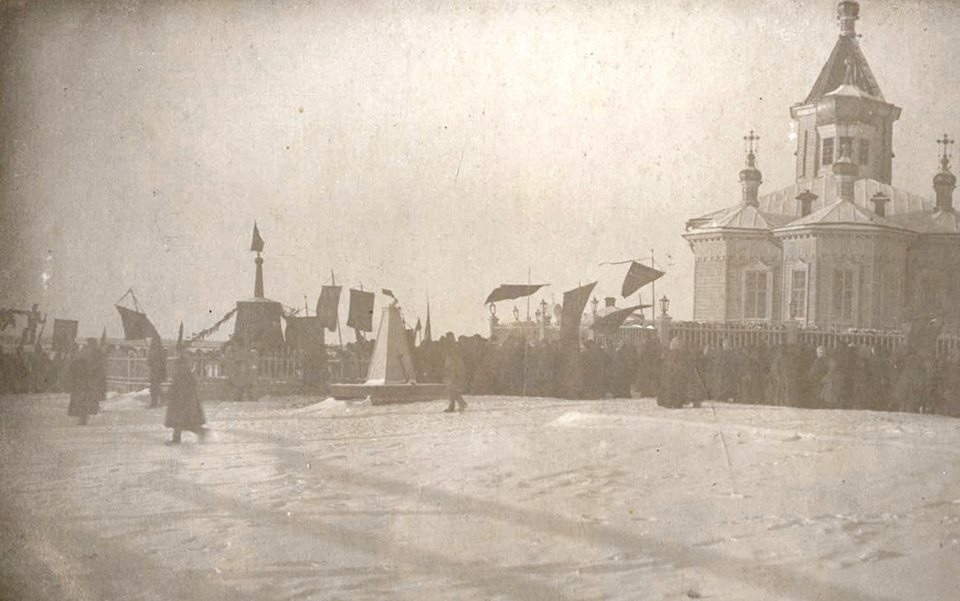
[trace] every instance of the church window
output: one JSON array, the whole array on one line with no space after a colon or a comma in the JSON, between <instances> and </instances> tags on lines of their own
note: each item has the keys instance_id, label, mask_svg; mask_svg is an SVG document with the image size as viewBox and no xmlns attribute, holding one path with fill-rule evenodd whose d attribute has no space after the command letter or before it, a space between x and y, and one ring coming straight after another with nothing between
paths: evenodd
<instances>
[{"instance_id":1,"label":"church window","mask_svg":"<svg viewBox=\"0 0 960 601\"><path fill-rule=\"evenodd\" d=\"M865 139L861 139L859 147L859 163L861 166L865 166L869 164L869 140Z\"/></svg>"},{"instance_id":2,"label":"church window","mask_svg":"<svg viewBox=\"0 0 960 601\"><path fill-rule=\"evenodd\" d=\"M834 161L834 138L824 138L822 142L822 165L831 165Z\"/></svg>"},{"instance_id":3,"label":"church window","mask_svg":"<svg viewBox=\"0 0 960 601\"><path fill-rule=\"evenodd\" d=\"M767 315L768 273L764 271L747 271L745 274L745 281L744 318L749 319L765 319Z\"/></svg>"},{"instance_id":4,"label":"church window","mask_svg":"<svg viewBox=\"0 0 960 601\"><path fill-rule=\"evenodd\" d=\"M845 136L840 137L839 154L841 156L845 155L853 161L853 137Z\"/></svg>"},{"instance_id":5,"label":"church window","mask_svg":"<svg viewBox=\"0 0 960 601\"><path fill-rule=\"evenodd\" d=\"M807 281L807 273L805 269L793 269L791 278L790 301L789 310L791 319L801 319L805 317L806 313Z\"/></svg>"},{"instance_id":6,"label":"church window","mask_svg":"<svg viewBox=\"0 0 960 601\"><path fill-rule=\"evenodd\" d=\"M851 322L853 318L854 294L854 271L851 269L838 269L834 271L833 284L833 316L835 320L843 322Z\"/></svg>"}]
</instances>

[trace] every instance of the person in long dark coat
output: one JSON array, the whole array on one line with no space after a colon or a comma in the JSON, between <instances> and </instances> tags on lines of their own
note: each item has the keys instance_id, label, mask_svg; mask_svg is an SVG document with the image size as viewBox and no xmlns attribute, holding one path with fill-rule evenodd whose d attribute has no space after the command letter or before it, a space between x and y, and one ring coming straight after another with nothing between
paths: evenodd
<instances>
[{"instance_id":1,"label":"person in long dark coat","mask_svg":"<svg viewBox=\"0 0 960 601\"><path fill-rule=\"evenodd\" d=\"M941 414L960 418L960 353L954 348L940 366L940 396L937 411Z\"/></svg>"},{"instance_id":2,"label":"person in long dark coat","mask_svg":"<svg viewBox=\"0 0 960 601\"><path fill-rule=\"evenodd\" d=\"M206 432L204 426L206 422L204 412L199 399L196 379L186 358L182 356L177 359L167 405L164 423L166 427L173 429L173 438L167 444L180 444L182 431L193 431L201 441L205 438Z\"/></svg>"},{"instance_id":3,"label":"person in long dark coat","mask_svg":"<svg viewBox=\"0 0 960 601\"><path fill-rule=\"evenodd\" d=\"M453 333L445 335L443 346L444 358L444 379L447 389L449 404L445 411L449 413L456 411L463 412L468 406L462 396L465 391L466 379L466 367L458 343L454 340Z\"/></svg>"},{"instance_id":4,"label":"person in long dark coat","mask_svg":"<svg viewBox=\"0 0 960 601\"><path fill-rule=\"evenodd\" d=\"M641 397L656 397L661 378L662 358L664 351L658 339L652 335L646 335L641 341L640 348L637 359L636 379L635 383Z\"/></svg>"},{"instance_id":5,"label":"person in long dark coat","mask_svg":"<svg viewBox=\"0 0 960 601\"><path fill-rule=\"evenodd\" d=\"M675 336L671 342L662 362L661 380L658 389L657 402L659 406L670 408L680 408L690 401L696 406L700 405L701 390L706 387L702 386L701 376L697 369L697 358L695 353L683 348L683 342Z\"/></svg>"},{"instance_id":6,"label":"person in long dark coat","mask_svg":"<svg viewBox=\"0 0 960 601\"><path fill-rule=\"evenodd\" d=\"M608 384L612 396L616 398L631 398L631 385L633 378L633 374L637 371L636 362L636 354L632 345L626 341L621 341L613 355L610 365Z\"/></svg>"},{"instance_id":7,"label":"person in long dark coat","mask_svg":"<svg viewBox=\"0 0 960 601\"><path fill-rule=\"evenodd\" d=\"M807 385L808 393L806 406L812 408L823 408L826 403L824 395L824 381L829 368L829 359L824 346L817 346L815 353L815 358L807 373Z\"/></svg>"},{"instance_id":8,"label":"person in long dark coat","mask_svg":"<svg viewBox=\"0 0 960 601\"><path fill-rule=\"evenodd\" d=\"M152 337L148 353L147 360L149 375L150 407L152 408L160 406L161 385L167 379L166 366L166 352L161 343L159 337Z\"/></svg>"},{"instance_id":9,"label":"person in long dark coat","mask_svg":"<svg viewBox=\"0 0 960 601\"><path fill-rule=\"evenodd\" d=\"M68 416L77 417L79 425L87 425L89 416L99 413L100 402L96 370L96 358L92 346L88 343L69 363L69 376L70 398L68 409Z\"/></svg>"}]
</instances>

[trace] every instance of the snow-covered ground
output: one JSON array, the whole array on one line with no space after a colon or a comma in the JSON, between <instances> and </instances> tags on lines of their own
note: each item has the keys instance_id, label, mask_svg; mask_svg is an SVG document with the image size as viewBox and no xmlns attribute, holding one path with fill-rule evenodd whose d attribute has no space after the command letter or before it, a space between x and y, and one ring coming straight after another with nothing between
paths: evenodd
<instances>
[{"instance_id":1,"label":"snow-covered ground","mask_svg":"<svg viewBox=\"0 0 960 601\"><path fill-rule=\"evenodd\" d=\"M443 403L384 406L301 398L205 405L213 435L201 446L188 432L181 447L164 446L163 410L145 410L145 395L113 397L86 428L65 417L67 398L62 396L0 398L0 521L2 525L0 598L73 600L198 599L532 599L915 600L960 600L960 420L930 416L709 404L700 409L664 410L649 400L571 401L493 397L470 398L466 414L443 414Z\"/></svg>"}]
</instances>

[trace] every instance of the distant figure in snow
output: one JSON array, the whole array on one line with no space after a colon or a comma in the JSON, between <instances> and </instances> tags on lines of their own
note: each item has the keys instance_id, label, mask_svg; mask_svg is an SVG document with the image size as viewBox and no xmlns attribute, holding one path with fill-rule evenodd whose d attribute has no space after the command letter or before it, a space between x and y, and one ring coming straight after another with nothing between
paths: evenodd
<instances>
[{"instance_id":1,"label":"distant figure in snow","mask_svg":"<svg viewBox=\"0 0 960 601\"><path fill-rule=\"evenodd\" d=\"M154 408L160 406L161 385L166 379L166 352L161 343L159 337L152 337L149 349L147 359L149 374L150 408Z\"/></svg>"},{"instance_id":2,"label":"distant figure in snow","mask_svg":"<svg viewBox=\"0 0 960 601\"><path fill-rule=\"evenodd\" d=\"M466 366L457 344L452 333L447 333L444 338L444 380L447 385L449 404L444 412L464 411L467 405L462 396L465 387L466 371Z\"/></svg>"},{"instance_id":3,"label":"distant figure in snow","mask_svg":"<svg viewBox=\"0 0 960 601\"><path fill-rule=\"evenodd\" d=\"M181 434L184 430L194 432L201 442L206 436L205 417L198 395L196 379L185 356L179 356L177 360L167 405L164 423L166 427L173 429L173 438L165 444L179 444L181 440Z\"/></svg>"},{"instance_id":4,"label":"distant figure in snow","mask_svg":"<svg viewBox=\"0 0 960 601\"><path fill-rule=\"evenodd\" d=\"M77 417L79 425L87 425L89 416L99 413L101 398L99 376L99 354L95 347L97 343L96 339L88 339L87 343L72 360L69 365L70 402L68 408L68 416Z\"/></svg>"}]
</instances>

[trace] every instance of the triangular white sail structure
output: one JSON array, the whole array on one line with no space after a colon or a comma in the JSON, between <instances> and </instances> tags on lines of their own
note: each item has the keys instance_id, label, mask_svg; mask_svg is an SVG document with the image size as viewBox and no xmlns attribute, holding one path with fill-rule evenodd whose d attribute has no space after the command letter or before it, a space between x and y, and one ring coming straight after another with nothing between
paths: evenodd
<instances>
[{"instance_id":1,"label":"triangular white sail structure","mask_svg":"<svg viewBox=\"0 0 960 601\"><path fill-rule=\"evenodd\" d=\"M366 385L402 384L416 384L416 375L412 353L408 341L398 306L384 306L372 356L368 371Z\"/></svg>"}]
</instances>

